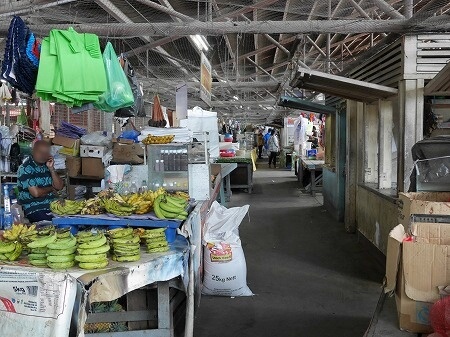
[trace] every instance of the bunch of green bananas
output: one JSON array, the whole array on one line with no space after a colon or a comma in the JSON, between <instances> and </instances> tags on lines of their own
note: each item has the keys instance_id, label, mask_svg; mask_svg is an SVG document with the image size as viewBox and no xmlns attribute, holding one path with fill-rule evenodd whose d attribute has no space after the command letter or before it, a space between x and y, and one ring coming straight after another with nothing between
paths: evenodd
<instances>
[{"instance_id":1,"label":"bunch of green bananas","mask_svg":"<svg viewBox=\"0 0 450 337\"><path fill-rule=\"evenodd\" d=\"M69 231L67 237L66 235L67 231L59 236L64 236L47 245L47 250L46 254L47 262L48 267L55 269L67 269L73 267L75 263L75 256L74 254L77 248L77 240Z\"/></svg>"},{"instance_id":2,"label":"bunch of green bananas","mask_svg":"<svg viewBox=\"0 0 450 337\"><path fill-rule=\"evenodd\" d=\"M110 249L106 236L101 232L95 233L88 231L82 231L77 234L77 239L78 245L77 254L74 259L79 263L79 267L83 269L99 269L104 268L108 265L108 261L107 254Z\"/></svg>"},{"instance_id":3,"label":"bunch of green bananas","mask_svg":"<svg viewBox=\"0 0 450 337\"><path fill-rule=\"evenodd\" d=\"M56 200L50 203L50 209L54 214L61 215L74 215L79 214L82 210L84 206L84 201L62 200Z\"/></svg>"},{"instance_id":4,"label":"bunch of green bananas","mask_svg":"<svg viewBox=\"0 0 450 337\"><path fill-rule=\"evenodd\" d=\"M27 244L27 246L30 251L28 255L28 259L30 264L34 266L43 267L47 267L47 246L52 243L56 241L58 238L53 226L47 226L40 231L38 235L31 237L32 241Z\"/></svg>"},{"instance_id":5,"label":"bunch of green bananas","mask_svg":"<svg viewBox=\"0 0 450 337\"><path fill-rule=\"evenodd\" d=\"M169 250L169 248L167 240L165 234L165 228L157 228L159 229L145 230L141 237L141 239L146 240L147 250L150 253L164 252Z\"/></svg>"},{"instance_id":6,"label":"bunch of green bananas","mask_svg":"<svg viewBox=\"0 0 450 337\"><path fill-rule=\"evenodd\" d=\"M84 206L81 211L81 214L86 215L96 215L105 213L104 203L103 202L101 198L99 196L86 200Z\"/></svg>"},{"instance_id":7,"label":"bunch of green bananas","mask_svg":"<svg viewBox=\"0 0 450 337\"><path fill-rule=\"evenodd\" d=\"M186 200L179 197L169 195L159 195L156 199L153 206L156 216L161 219L169 219L186 220L188 213L185 211L187 204Z\"/></svg>"},{"instance_id":8,"label":"bunch of green bananas","mask_svg":"<svg viewBox=\"0 0 450 337\"><path fill-rule=\"evenodd\" d=\"M17 241L13 242L0 241L0 261L13 261L17 260L20 256L22 252L23 247L21 243Z\"/></svg>"},{"instance_id":9,"label":"bunch of green bananas","mask_svg":"<svg viewBox=\"0 0 450 337\"><path fill-rule=\"evenodd\" d=\"M118 216L127 216L133 214L134 211L136 207L125 202L121 202L115 199L104 199L103 201L107 212Z\"/></svg>"},{"instance_id":10,"label":"bunch of green bananas","mask_svg":"<svg viewBox=\"0 0 450 337\"><path fill-rule=\"evenodd\" d=\"M130 262L137 261L141 258L140 249L140 239L139 235L135 234L132 228L119 228L117 229L111 230L108 232L112 245L112 249L113 253L112 258L114 261L123 262Z\"/></svg>"}]
</instances>

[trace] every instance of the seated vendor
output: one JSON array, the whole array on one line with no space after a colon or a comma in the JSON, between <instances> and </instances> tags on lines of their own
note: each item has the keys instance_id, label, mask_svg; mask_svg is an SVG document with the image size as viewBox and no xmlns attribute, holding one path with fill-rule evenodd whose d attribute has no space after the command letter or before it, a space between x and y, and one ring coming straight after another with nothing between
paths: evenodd
<instances>
[{"instance_id":1,"label":"seated vendor","mask_svg":"<svg viewBox=\"0 0 450 337\"><path fill-rule=\"evenodd\" d=\"M64 186L63 180L59 176L54 168L54 160L51 155L49 143L41 140L35 143L33 148L32 155L18 168L18 188L19 192L18 201L21 205L25 215L30 222L35 222L52 219L50 212L50 203L55 197L54 192L61 190Z\"/></svg>"}]
</instances>

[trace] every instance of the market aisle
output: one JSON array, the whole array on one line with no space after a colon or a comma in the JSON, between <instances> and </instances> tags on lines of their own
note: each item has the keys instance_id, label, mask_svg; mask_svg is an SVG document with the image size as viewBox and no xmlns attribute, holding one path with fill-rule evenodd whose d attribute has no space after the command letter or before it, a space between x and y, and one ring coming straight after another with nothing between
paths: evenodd
<instances>
[{"instance_id":1,"label":"market aisle","mask_svg":"<svg viewBox=\"0 0 450 337\"><path fill-rule=\"evenodd\" d=\"M250 195L243 193L234 193L230 207L250 203L250 223L245 219L241 226L241 235L247 260L249 286L257 296L246 298L235 298L203 297L195 322L195 337L255 337L362 337L368 325L377 303L383 274L382 268L378 267L365 247L360 244L356 235L345 234L343 225L336 222L315 199L300 192L295 178L291 172L263 169L256 172L254 193Z\"/></svg>"}]
</instances>

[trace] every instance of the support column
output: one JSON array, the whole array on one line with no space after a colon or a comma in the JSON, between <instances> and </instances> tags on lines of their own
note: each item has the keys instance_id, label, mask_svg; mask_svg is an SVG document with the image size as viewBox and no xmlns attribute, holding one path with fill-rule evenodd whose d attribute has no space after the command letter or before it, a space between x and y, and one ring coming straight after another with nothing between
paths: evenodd
<instances>
[{"instance_id":1,"label":"support column","mask_svg":"<svg viewBox=\"0 0 450 337\"><path fill-rule=\"evenodd\" d=\"M47 101L39 100L39 110L40 114L39 119L39 125L42 132L44 134L48 135L50 132L51 117L50 108L50 103Z\"/></svg>"},{"instance_id":2,"label":"support column","mask_svg":"<svg viewBox=\"0 0 450 337\"><path fill-rule=\"evenodd\" d=\"M378 183L378 104L365 104L364 121L365 128L364 149L365 147L364 161L365 165L364 166L364 182L369 183Z\"/></svg>"},{"instance_id":3,"label":"support column","mask_svg":"<svg viewBox=\"0 0 450 337\"><path fill-rule=\"evenodd\" d=\"M391 101L383 100L379 100L379 133L378 137L379 145L379 153L378 172L379 176L378 181L378 188L383 189L390 189L392 186L392 137L393 115L393 106Z\"/></svg>"},{"instance_id":4,"label":"support column","mask_svg":"<svg viewBox=\"0 0 450 337\"><path fill-rule=\"evenodd\" d=\"M400 135L398 151L398 176L397 183L399 192L409 191L410 182L409 178L414 166L411 150L412 146L417 142L423 139L423 126L424 98L423 93L424 83L424 79L400 80L399 87Z\"/></svg>"},{"instance_id":5,"label":"support column","mask_svg":"<svg viewBox=\"0 0 450 337\"><path fill-rule=\"evenodd\" d=\"M346 127L346 165L345 172L346 170L345 191L345 227L346 231L352 233L356 231L356 198L358 179L357 173L358 171L357 159L358 151L357 117L358 109L357 110L358 102L351 100L347 100Z\"/></svg>"}]
</instances>

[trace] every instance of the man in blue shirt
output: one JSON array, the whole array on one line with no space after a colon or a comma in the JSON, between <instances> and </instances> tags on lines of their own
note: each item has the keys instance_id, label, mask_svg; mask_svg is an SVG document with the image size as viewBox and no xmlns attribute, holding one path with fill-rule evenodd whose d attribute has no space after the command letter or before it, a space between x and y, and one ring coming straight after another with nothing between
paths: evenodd
<instances>
[{"instance_id":1,"label":"man in blue shirt","mask_svg":"<svg viewBox=\"0 0 450 337\"><path fill-rule=\"evenodd\" d=\"M50 204L55 197L54 192L62 189L65 185L54 168L54 161L50 151L50 144L45 141L37 141L34 145L32 155L19 167L18 174L18 187L19 193L18 200L22 207L26 216L30 222L35 222L52 219L50 212Z\"/></svg>"}]
</instances>

